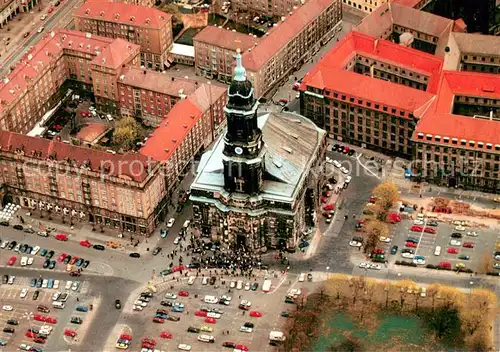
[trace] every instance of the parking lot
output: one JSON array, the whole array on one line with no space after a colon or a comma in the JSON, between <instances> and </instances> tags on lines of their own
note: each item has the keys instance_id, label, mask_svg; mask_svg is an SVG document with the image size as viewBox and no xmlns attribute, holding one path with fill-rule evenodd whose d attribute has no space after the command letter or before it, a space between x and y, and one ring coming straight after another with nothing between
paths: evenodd
<instances>
[{"instance_id":1,"label":"parking lot","mask_svg":"<svg viewBox=\"0 0 500 352\"><path fill-rule=\"evenodd\" d=\"M280 315L282 311L295 309L294 305L284 304L284 297L287 291L291 286L284 279L272 278L273 285L270 293L263 293L262 288L263 277L257 279L259 286L256 291L235 288L228 292L229 279L223 285L219 279L215 286L209 284L203 285L201 276L191 285L187 284L188 278L183 277L180 282L166 283L156 287L159 289L143 311L133 311L130 303L123 309L127 316L125 320L130 328L127 332L133 335L133 340L130 346L131 350L140 350L142 338L147 337L156 340L156 349L167 351L177 350L178 344L190 344L193 351L206 351L221 350L222 343L229 342L246 346L249 350L258 351L270 350L269 339L269 332L273 330L279 330L285 321ZM166 319L164 323L154 323L153 319L158 309L164 309L168 314L180 317L180 321L171 321ZM224 295L232 297L230 305L216 304L210 304L203 301L206 294L217 297ZM216 308L224 312L216 319L214 323L206 322L200 311ZM163 301L178 302L184 304L184 311L179 313L173 312L171 307L159 304ZM196 339L200 334L211 335L216 339L214 344L201 342ZM247 312L237 307L242 300L251 301L251 307ZM239 328L248 322L254 324L253 332L241 332ZM119 335L109 337L108 349L114 348ZM192 327L200 329L203 325L213 331L187 332L188 328ZM178 296L174 299L165 299L165 293L173 293ZM172 338L160 338L162 332L170 333ZM180 290L190 293L186 298L178 295ZM251 317L253 311L261 313L262 317ZM302 283L295 282L294 287L300 287ZM248 280L242 280L244 286Z\"/></svg>"},{"instance_id":2,"label":"parking lot","mask_svg":"<svg viewBox=\"0 0 500 352\"><path fill-rule=\"evenodd\" d=\"M40 278L37 274L36 278L22 277L16 277L13 284L3 284L0 288L0 300L2 308L0 312L0 326L2 330L6 327L10 327L14 328L14 333L0 332L0 339L4 341L9 348L18 348L23 344L43 348L54 335L62 335L66 323L71 324L68 320L68 314L74 308L73 304L80 295L84 296L90 286L88 282L80 282L78 290L65 289L74 285L68 285L68 281L61 280L58 284L58 288L39 288L30 286L31 280ZM53 330L44 342L34 343L34 337L29 336L28 329L36 329L40 331L41 326L51 326ZM54 300L53 296L56 292L63 293L67 293L68 297L62 301L60 295L58 300L68 306L63 309L57 309L53 308L52 304ZM41 312L36 308L40 305L46 306L51 311L47 312ZM42 322L48 317L54 318L57 323ZM15 320L19 325L13 325L7 324L7 320ZM23 289L28 290L23 298L21 293ZM10 306L13 310L6 310L3 306ZM71 313L72 317L77 315ZM42 317L38 319L38 315Z\"/></svg>"},{"instance_id":3,"label":"parking lot","mask_svg":"<svg viewBox=\"0 0 500 352\"><path fill-rule=\"evenodd\" d=\"M392 237L391 243L379 243L379 247L385 250L389 263L399 260L411 261L411 258L403 258L401 250L405 248L410 248L405 245L409 237L416 239L418 243L414 249L414 255L420 255L425 257L425 264L440 265L441 262L449 262L452 269L457 268L457 264L462 265L474 271L477 271L486 254L493 256L495 249L495 243L500 239L498 230L489 228L483 229L467 226L461 231L457 230L455 224L440 222L438 226L432 228L436 230L435 234L422 231L412 231L411 229L414 224L414 220L402 220L399 224L389 225ZM391 249L394 245L398 245L398 251L396 255L390 255ZM436 246L441 247L440 254L436 256ZM458 233L461 237L454 238L450 237L454 233ZM450 244L451 240L455 240L454 245ZM478 236L470 236L475 232ZM489 271L495 270L492 266ZM464 247L465 242L468 247ZM424 227L422 224L417 226Z\"/></svg>"}]
</instances>

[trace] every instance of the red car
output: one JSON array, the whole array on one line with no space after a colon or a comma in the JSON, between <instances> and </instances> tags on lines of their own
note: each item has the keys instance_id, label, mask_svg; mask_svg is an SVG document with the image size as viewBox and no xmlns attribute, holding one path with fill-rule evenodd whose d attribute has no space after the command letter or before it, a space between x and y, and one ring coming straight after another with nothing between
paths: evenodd
<instances>
[{"instance_id":1,"label":"red car","mask_svg":"<svg viewBox=\"0 0 500 352\"><path fill-rule=\"evenodd\" d=\"M379 248L375 248L372 252L372 254L385 254L385 251L383 249Z\"/></svg>"},{"instance_id":2,"label":"red car","mask_svg":"<svg viewBox=\"0 0 500 352\"><path fill-rule=\"evenodd\" d=\"M474 248L475 244L472 242L464 242L463 245L463 247L468 248Z\"/></svg>"},{"instance_id":3,"label":"red car","mask_svg":"<svg viewBox=\"0 0 500 352\"><path fill-rule=\"evenodd\" d=\"M178 294L178 296L187 297L189 296L189 292L187 291L179 291Z\"/></svg>"},{"instance_id":4,"label":"red car","mask_svg":"<svg viewBox=\"0 0 500 352\"><path fill-rule=\"evenodd\" d=\"M69 264L71 265L74 265L79 258L75 256L70 260Z\"/></svg>"},{"instance_id":5,"label":"red car","mask_svg":"<svg viewBox=\"0 0 500 352\"><path fill-rule=\"evenodd\" d=\"M10 266L13 266L15 263L17 259L14 255L13 257L10 258L7 264Z\"/></svg>"},{"instance_id":6,"label":"red car","mask_svg":"<svg viewBox=\"0 0 500 352\"><path fill-rule=\"evenodd\" d=\"M327 198L325 197L321 197L321 203L327 203Z\"/></svg>"},{"instance_id":7,"label":"red car","mask_svg":"<svg viewBox=\"0 0 500 352\"><path fill-rule=\"evenodd\" d=\"M326 211L330 211L335 210L335 205L331 204L328 204L324 206L324 210Z\"/></svg>"},{"instance_id":8,"label":"red car","mask_svg":"<svg viewBox=\"0 0 500 352\"><path fill-rule=\"evenodd\" d=\"M418 244L410 241L406 241L408 242L405 242L405 246L408 247L413 248L417 248L418 246Z\"/></svg>"},{"instance_id":9,"label":"red car","mask_svg":"<svg viewBox=\"0 0 500 352\"><path fill-rule=\"evenodd\" d=\"M70 272L70 276L74 277L78 277L81 276L81 272L77 270L74 270Z\"/></svg>"},{"instance_id":10,"label":"red car","mask_svg":"<svg viewBox=\"0 0 500 352\"><path fill-rule=\"evenodd\" d=\"M165 321L165 319L157 317L155 317L154 319L153 317L153 322L158 323L164 323Z\"/></svg>"},{"instance_id":11,"label":"red car","mask_svg":"<svg viewBox=\"0 0 500 352\"><path fill-rule=\"evenodd\" d=\"M199 310L197 310L196 312L195 310L195 315L201 317L205 317L207 316L207 312Z\"/></svg>"},{"instance_id":12,"label":"red car","mask_svg":"<svg viewBox=\"0 0 500 352\"><path fill-rule=\"evenodd\" d=\"M236 345L235 349L241 351L245 351L245 352L249 351L248 347L244 345L239 344L237 345Z\"/></svg>"},{"instance_id":13,"label":"red car","mask_svg":"<svg viewBox=\"0 0 500 352\"><path fill-rule=\"evenodd\" d=\"M453 247L451 247L447 249L447 252L450 254L456 254L458 253L458 249Z\"/></svg>"},{"instance_id":14,"label":"red car","mask_svg":"<svg viewBox=\"0 0 500 352\"><path fill-rule=\"evenodd\" d=\"M262 317L262 313L261 313L257 311L250 311L249 315L252 317Z\"/></svg>"},{"instance_id":15,"label":"red car","mask_svg":"<svg viewBox=\"0 0 500 352\"><path fill-rule=\"evenodd\" d=\"M181 271L185 270L184 265L178 265L180 266L175 266L171 269L172 273Z\"/></svg>"},{"instance_id":16,"label":"red car","mask_svg":"<svg viewBox=\"0 0 500 352\"><path fill-rule=\"evenodd\" d=\"M67 235L62 233L61 234L57 234L55 237L57 240L62 241L67 241L68 239Z\"/></svg>"},{"instance_id":17,"label":"red car","mask_svg":"<svg viewBox=\"0 0 500 352\"><path fill-rule=\"evenodd\" d=\"M395 213L391 213L387 215L386 221L389 223L393 224L401 222L401 216L399 214Z\"/></svg>"},{"instance_id":18,"label":"red car","mask_svg":"<svg viewBox=\"0 0 500 352\"><path fill-rule=\"evenodd\" d=\"M51 317L47 317L46 322L50 324L55 324L57 323L57 319Z\"/></svg>"},{"instance_id":19,"label":"red car","mask_svg":"<svg viewBox=\"0 0 500 352\"><path fill-rule=\"evenodd\" d=\"M374 203L376 202L377 198L372 196L372 197L369 198L368 202L373 204Z\"/></svg>"},{"instance_id":20,"label":"red car","mask_svg":"<svg viewBox=\"0 0 500 352\"><path fill-rule=\"evenodd\" d=\"M44 344L46 340L44 337L39 336L33 339L35 340L32 340L36 343Z\"/></svg>"},{"instance_id":21,"label":"red car","mask_svg":"<svg viewBox=\"0 0 500 352\"><path fill-rule=\"evenodd\" d=\"M451 208L447 207L433 207L432 211L435 212L440 213L444 213L448 214L452 213L452 212Z\"/></svg>"},{"instance_id":22,"label":"red car","mask_svg":"<svg viewBox=\"0 0 500 352\"><path fill-rule=\"evenodd\" d=\"M34 338L38 335L37 334L31 331L27 331L25 334L26 337L30 338Z\"/></svg>"},{"instance_id":23,"label":"red car","mask_svg":"<svg viewBox=\"0 0 500 352\"><path fill-rule=\"evenodd\" d=\"M216 319L214 318L206 317L205 319L205 323L215 324L216 323Z\"/></svg>"},{"instance_id":24,"label":"red car","mask_svg":"<svg viewBox=\"0 0 500 352\"><path fill-rule=\"evenodd\" d=\"M168 339L172 339L172 337L173 337L171 333L165 332L161 332L160 337L163 338Z\"/></svg>"},{"instance_id":25,"label":"red car","mask_svg":"<svg viewBox=\"0 0 500 352\"><path fill-rule=\"evenodd\" d=\"M450 262L442 261L444 262L440 262L439 267L443 269L451 269L451 264Z\"/></svg>"},{"instance_id":26,"label":"red car","mask_svg":"<svg viewBox=\"0 0 500 352\"><path fill-rule=\"evenodd\" d=\"M80 245L88 248L92 246L92 244L87 240L82 240L81 242L80 240Z\"/></svg>"},{"instance_id":27,"label":"red car","mask_svg":"<svg viewBox=\"0 0 500 352\"><path fill-rule=\"evenodd\" d=\"M47 317L43 315L37 314L35 315L34 316L34 320L38 321L45 322L47 321Z\"/></svg>"},{"instance_id":28,"label":"red car","mask_svg":"<svg viewBox=\"0 0 500 352\"><path fill-rule=\"evenodd\" d=\"M128 334L121 334L120 337L120 339L131 341L132 341L132 336Z\"/></svg>"},{"instance_id":29,"label":"red car","mask_svg":"<svg viewBox=\"0 0 500 352\"><path fill-rule=\"evenodd\" d=\"M75 337L77 334L75 330L69 329L65 329L64 334L66 336Z\"/></svg>"},{"instance_id":30,"label":"red car","mask_svg":"<svg viewBox=\"0 0 500 352\"><path fill-rule=\"evenodd\" d=\"M48 12L49 14L53 12L53 8L52 7L48 9Z\"/></svg>"},{"instance_id":31,"label":"red car","mask_svg":"<svg viewBox=\"0 0 500 352\"><path fill-rule=\"evenodd\" d=\"M67 256L67 254L66 253L62 253L57 260L59 262L63 262L63 261Z\"/></svg>"},{"instance_id":32,"label":"red car","mask_svg":"<svg viewBox=\"0 0 500 352\"><path fill-rule=\"evenodd\" d=\"M148 343L145 342L141 344L141 347L145 349L152 350L153 350L155 349L155 345Z\"/></svg>"},{"instance_id":33,"label":"red car","mask_svg":"<svg viewBox=\"0 0 500 352\"><path fill-rule=\"evenodd\" d=\"M146 337L142 339L141 343L144 344L156 345L156 341L152 338L151 338Z\"/></svg>"},{"instance_id":34,"label":"red car","mask_svg":"<svg viewBox=\"0 0 500 352\"><path fill-rule=\"evenodd\" d=\"M422 227L417 225L413 225L411 228L411 231L420 232L424 231L423 230L423 228Z\"/></svg>"},{"instance_id":35,"label":"red car","mask_svg":"<svg viewBox=\"0 0 500 352\"><path fill-rule=\"evenodd\" d=\"M432 234L435 234L436 232L436 230L434 228L426 227L424 228L424 232Z\"/></svg>"}]
</instances>

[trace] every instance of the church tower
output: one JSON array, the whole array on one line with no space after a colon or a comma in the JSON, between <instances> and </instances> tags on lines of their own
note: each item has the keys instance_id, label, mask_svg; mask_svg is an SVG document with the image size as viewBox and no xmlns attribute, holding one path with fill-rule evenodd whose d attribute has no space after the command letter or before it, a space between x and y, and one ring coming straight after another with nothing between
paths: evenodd
<instances>
[{"instance_id":1,"label":"church tower","mask_svg":"<svg viewBox=\"0 0 500 352\"><path fill-rule=\"evenodd\" d=\"M258 102L255 100L252 83L246 79L246 70L242 65L241 54L239 49L236 56L237 64L234 71L234 77L228 89L228 101L225 108L227 123L227 131L224 137L223 163L224 167L224 189L229 192L235 192L253 195L260 192L263 179L263 161L264 151L261 131L258 126L257 119L257 112Z\"/></svg>"}]
</instances>

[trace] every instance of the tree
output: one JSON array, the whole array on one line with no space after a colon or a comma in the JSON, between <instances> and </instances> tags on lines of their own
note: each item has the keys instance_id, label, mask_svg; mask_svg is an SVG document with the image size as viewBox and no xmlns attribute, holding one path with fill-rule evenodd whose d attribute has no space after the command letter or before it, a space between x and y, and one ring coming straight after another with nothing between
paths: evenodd
<instances>
[{"instance_id":1,"label":"tree","mask_svg":"<svg viewBox=\"0 0 500 352\"><path fill-rule=\"evenodd\" d=\"M173 22L181 22L182 24L182 15L177 5L173 3L165 3L161 8L161 10L170 14L173 16Z\"/></svg>"},{"instance_id":2,"label":"tree","mask_svg":"<svg viewBox=\"0 0 500 352\"><path fill-rule=\"evenodd\" d=\"M347 333L344 340L339 343L332 345L327 348L327 351L332 352L360 352L365 350L365 349L361 340L352 336L350 333Z\"/></svg>"},{"instance_id":3,"label":"tree","mask_svg":"<svg viewBox=\"0 0 500 352\"><path fill-rule=\"evenodd\" d=\"M358 297L360 296L360 292L363 292L363 290L365 286L365 278L362 276L358 276L354 277L351 277L348 282L349 287L351 288L352 304L353 305L355 305Z\"/></svg>"},{"instance_id":4,"label":"tree","mask_svg":"<svg viewBox=\"0 0 500 352\"><path fill-rule=\"evenodd\" d=\"M141 127L133 117L124 117L116 123L115 128L113 135L113 142L118 145L124 150L128 150L132 149L135 145L136 140L139 138L142 131Z\"/></svg>"},{"instance_id":5,"label":"tree","mask_svg":"<svg viewBox=\"0 0 500 352\"><path fill-rule=\"evenodd\" d=\"M440 284L432 283L434 284L430 284L427 288L427 296L431 298L431 311L434 312L435 306L435 302L440 290L441 290L442 286Z\"/></svg>"},{"instance_id":6,"label":"tree","mask_svg":"<svg viewBox=\"0 0 500 352\"><path fill-rule=\"evenodd\" d=\"M427 316L427 321L429 325L434 331L438 339L445 339L452 340L455 338L460 336L460 322L458 310L454 307L443 306L438 308L432 313Z\"/></svg>"},{"instance_id":7,"label":"tree","mask_svg":"<svg viewBox=\"0 0 500 352\"><path fill-rule=\"evenodd\" d=\"M373 220L368 222L366 226L365 237L365 246L364 248L366 253L370 252L376 247L380 237L387 237L389 234L389 229L387 224L377 220Z\"/></svg>"},{"instance_id":8,"label":"tree","mask_svg":"<svg viewBox=\"0 0 500 352\"><path fill-rule=\"evenodd\" d=\"M438 298L441 306L459 308L463 306L464 302L464 296L457 288L449 286L441 286L436 298Z\"/></svg>"},{"instance_id":9,"label":"tree","mask_svg":"<svg viewBox=\"0 0 500 352\"><path fill-rule=\"evenodd\" d=\"M481 329L488 330L489 328L486 323L489 321L488 317L492 317L496 313L497 299L496 295L492 291L485 289L475 289L468 295L465 303L463 309L460 310L460 317L462 324L462 329L466 335L471 336Z\"/></svg>"},{"instance_id":10,"label":"tree","mask_svg":"<svg viewBox=\"0 0 500 352\"><path fill-rule=\"evenodd\" d=\"M392 207L394 202L398 199L399 195L397 187L392 183L388 182L384 182L376 187L373 191L373 195L376 199L375 205L377 210L379 211L378 216L379 219L385 220L385 216L387 215L388 210Z\"/></svg>"},{"instance_id":11,"label":"tree","mask_svg":"<svg viewBox=\"0 0 500 352\"><path fill-rule=\"evenodd\" d=\"M408 280L400 280L402 281L397 281L395 284L396 288L397 288L400 299L400 305L401 309L403 309L406 299L410 294L414 293L417 288L417 286L414 281Z\"/></svg>"},{"instance_id":12,"label":"tree","mask_svg":"<svg viewBox=\"0 0 500 352\"><path fill-rule=\"evenodd\" d=\"M493 258L491 252L487 251L486 251L482 254L478 268L478 273L482 274L486 274L491 271L492 271L493 262Z\"/></svg>"}]
</instances>

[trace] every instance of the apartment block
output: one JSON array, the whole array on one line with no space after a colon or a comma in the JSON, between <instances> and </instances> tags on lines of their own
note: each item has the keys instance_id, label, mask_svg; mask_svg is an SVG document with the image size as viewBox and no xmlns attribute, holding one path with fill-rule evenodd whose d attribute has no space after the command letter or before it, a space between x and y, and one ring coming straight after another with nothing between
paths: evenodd
<instances>
[{"instance_id":1,"label":"apartment block","mask_svg":"<svg viewBox=\"0 0 500 352\"><path fill-rule=\"evenodd\" d=\"M452 187L500 193L500 75L472 72L445 71L440 82L438 98L432 108L425 112L418 123L412 139L415 144L413 171L415 176L432 183Z\"/></svg>"},{"instance_id":2,"label":"apartment block","mask_svg":"<svg viewBox=\"0 0 500 352\"><path fill-rule=\"evenodd\" d=\"M112 0L112 2L117 2L122 3L139 6L148 7L154 7L155 3L155 1L153 0Z\"/></svg>"},{"instance_id":3,"label":"apartment block","mask_svg":"<svg viewBox=\"0 0 500 352\"><path fill-rule=\"evenodd\" d=\"M342 28L342 11L340 0L310 0L300 6L268 32L265 36L261 38L258 44L252 48L247 49L242 56L243 64L247 71L248 78L253 84L255 97L259 99L281 82L288 78L293 71L298 69L308 60Z\"/></svg>"},{"instance_id":4,"label":"apartment block","mask_svg":"<svg viewBox=\"0 0 500 352\"><path fill-rule=\"evenodd\" d=\"M320 61L304 78L301 87L301 113L326 130L332 138L393 155L409 158L413 155L410 140L419 117L431 104L437 91L443 63L442 58L357 32L352 31L328 53Z\"/></svg>"},{"instance_id":5,"label":"apartment block","mask_svg":"<svg viewBox=\"0 0 500 352\"><path fill-rule=\"evenodd\" d=\"M73 16L76 29L80 31L87 32L111 38L119 38L141 46L141 65L147 68L163 71L169 64L168 54L173 45L171 15L151 7L141 6L118 2L106 2L91 0L86 2L74 12Z\"/></svg>"},{"instance_id":6,"label":"apartment block","mask_svg":"<svg viewBox=\"0 0 500 352\"><path fill-rule=\"evenodd\" d=\"M30 1L22 0L0 0L0 28L6 26L9 21L13 20L16 15L23 12L31 11L35 5L36 5L42 0L28 0Z\"/></svg>"},{"instance_id":7,"label":"apartment block","mask_svg":"<svg viewBox=\"0 0 500 352\"><path fill-rule=\"evenodd\" d=\"M377 7L387 2L387 0L342 0L344 4L355 9L356 9L365 13L370 13L377 9Z\"/></svg>"},{"instance_id":8,"label":"apartment block","mask_svg":"<svg viewBox=\"0 0 500 352\"><path fill-rule=\"evenodd\" d=\"M238 48L244 52L258 45L259 39L253 36L213 26L207 26L193 38L195 57L195 66L196 74L212 79L227 83L231 83L235 59L234 57Z\"/></svg>"},{"instance_id":9,"label":"apartment block","mask_svg":"<svg viewBox=\"0 0 500 352\"><path fill-rule=\"evenodd\" d=\"M111 73L110 65L116 68L126 65L139 65L139 46L120 40L115 40L71 30L57 30L47 34L22 58L13 71L0 81L0 129L27 134L50 108L54 105L59 98L59 87L68 79L78 81L91 92L96 84L96 100L107 98L116 90L116 80L111 79L99 80L102 72Z\"/></svg>"},{"instance_id":10,"label":"apartment block","mask_svg":"<svg viewBox=\"0 0 500 352\"><path fill-rule=\"evenodd\" d=\"M69 221L88 221L98 226L105 226L119 231L147 235L152 233L160 220L166 201L166 187L160 164L137 153L129 154L112 154L89 148L74 146L56 141L22 135L6 131L0 131L0 167L2 171L0 177L6 193L18 204L27 208L36 208L46 212L59 213Z\"/></svg>"}]
</instances>

